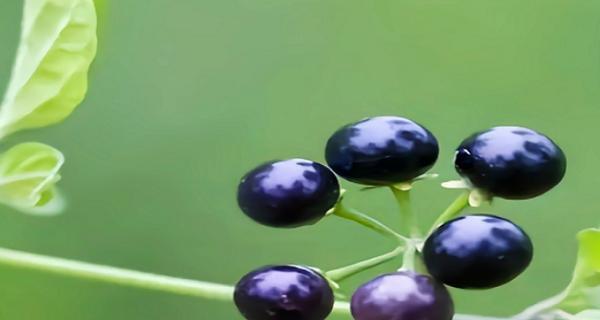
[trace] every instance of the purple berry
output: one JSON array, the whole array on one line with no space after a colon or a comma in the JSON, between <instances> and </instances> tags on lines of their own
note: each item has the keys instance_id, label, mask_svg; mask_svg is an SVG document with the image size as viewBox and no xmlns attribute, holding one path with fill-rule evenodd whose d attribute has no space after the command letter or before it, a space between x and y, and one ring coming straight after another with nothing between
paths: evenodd
<instances>
[{"instance_id":1,"label":"purple berry","mask_svg":"<svg viewBox=\"0 0 600 320\"><path fill-rule=\"evenodd\" d=\"M533 255L533 245L527 234L519 227L507 219L491 215L477 214L459 217L444 224L431 234L426 241L423 248L424 261L430 273L433 277L449 286L466 289L483 289L496 287L511 281L525 270L531 262Z\"/></svg>"},{"instance_id":2,"label":"purple berry","mask_svg":"<svg viewBox=\"0 0 600 320\"><path fill-rule=\"evenodd\" d=\"M283 265L279 266L268 266L260 268L245 275L236 285L234 295L234 301L241 314L248 320L324 320L330 313L333 307L334 299L333 293L327 281L318 273L306 267L291 265Z\"/></svg>"},{"instance_id":3,"label":"purple berry","mask_svg":"<svg viewBox=\"0 0 600 320\"><path fill-rule=\"evenodd\" d=\"M456 151L455 166L458 173L475 187L481 189L494 196L509 199L529 199L540 195L548 191L558 184L565 175L566 167L566 158L562 150L550 139L544 135L528 128L503 126L490 129L473 135L463 141Z\"/></svg>"},{"instance_id":4,"label":"purple berry","mask_svg":"<svg viewBox=\"0 0 600 320\"><path fill-rule=\"evenodd\" d=\"M336 176L330 169L316 162L302 159L290 159L271 162L259 166L248 173L242 179L238 188L238 203L243 212L253 220L264 225L275 227L285 227L289 228L312 224L320 220L337 203L340 193L340 187Z\"/></svg>"},{"instance_id":5,"label":"purple berry","mask_svg":"<svg viewBox=\"0 0 600 320\"><path fill-rule=\"evenodd\" d=\"M387 185L407 181L417 177L431 168L437 159L439 151L438 143L435 137L425 128L409 119L392 116L381 116L366 119L345 126L336 131L328 140L325 155L329 166L339 175L350 181L362 184L373 185Z\"/></svg>"},{"instance_id":6,"label":"purple berry","mask_svg":"<svg viewBox=\"0 0 600 320\"><path fill-rule=\"evenodd\" d=\"M351 311L355 320L452 320L454 313L453 301L446 288L440 283L428 276L409 271L404 271L382 275L363 285L354 293L351 302Z\"/></svg>"}]
</instances>

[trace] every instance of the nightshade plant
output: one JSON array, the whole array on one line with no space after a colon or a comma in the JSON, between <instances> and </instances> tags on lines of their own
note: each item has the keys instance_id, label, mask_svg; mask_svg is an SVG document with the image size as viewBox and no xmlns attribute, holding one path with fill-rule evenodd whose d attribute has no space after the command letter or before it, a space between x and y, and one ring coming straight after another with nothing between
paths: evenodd
<instances>
[{"instance_id":1,"label":"nightshade plant","mask_svg":"<svg viewBox=\"0 0 600 320\"><path fill-rule=\"evenodd\" d=\"M476 315L455 314L453 301L446 286L470 289L482 289L496 287L514 279L528 266L533 254L533 245L524 230L501 216L477 214L460 215L464 208L477 206L496 197L508 199L528 199L542 195L560 182L566 172L566 159L562 150L549 138L533 130L520 127L497 127L474 134L463 141L456 150L455 166L462 179L443 183L446 188L463 190L425 233L417 227L410 204L410 194L416 182L436 177L428 172L438 158L439 146L432 133L416 122L404 118L387 116L370 118L345 126L333 133L326 145L327 166L310 160L296 159L267 162L250 171L240 182L237 199L242 211L253 220L266 226L288 228L310 225L333 216L352 221L391 239L396 247L388 253L326 272L314 266L292 265L269 265L258 268L241 277L235 286L165 276L57 258L0 248L0 264L68 276L215 300L229 302L248 320L321 320L332 314L351 316L357 320L553 320L600 320L600 229L590 228L580 232L578 258L571 282L561 293L533 305L515 316L502 318ZM21 38L11 78L0 108L0 138L24 129L43 127L61 121L83 100L87 87L87 73L96 51L96 15L93 0L25 0ZM22 143L0 154L0 203L37 215L58 213L63 208L55 187L64 158L58 150L40 143ZM347 205L336 174L348 180L374 188L389 188L399 205L401 220L398 231ZM403 257L402 265L365 283L355 290L349 303L339 290L343 280L399 256Z\"/></svg>"}]
</instances>

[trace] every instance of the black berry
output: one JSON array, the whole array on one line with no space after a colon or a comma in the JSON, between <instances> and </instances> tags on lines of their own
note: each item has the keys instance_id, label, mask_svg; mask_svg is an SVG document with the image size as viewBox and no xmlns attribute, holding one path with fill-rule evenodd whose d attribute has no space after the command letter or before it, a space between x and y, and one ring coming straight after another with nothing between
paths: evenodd
<instances>
[{"instance_id":1,"label":"black berry","mask_svg":"<svg viewBox=\"0 0 600 320\"><path fill-rule=\"evenodd\" d=\"M236 285L234 295L234 301L241 314L248 320L322 320L326 318L333 308L334 298L332 290L325 279L315 271L305 267L290 265L268 266L251 272L243 277Z\"/></svg>"},{"instance_id":2,"label":"black berry","mask_svg":"<svg viewBox=\"0 0 600 320\"><path fill-rule=\"evenodd\" d=\"M520 228L509 220L491 215L469 215L454 219L444 224L431 234L426 241L423 250L424 261L431 275L440 281L450 286L468 289L485 289L502 285L512 280L525 270L531 261L533 254L533 245L527 234Z\"/></svg>"},{"instance_id":3,"label":"black berry","mask_svg":"<svg viewBox=\"0 0 600 320\"><path fill-rule=\"evenodd\" d=\"M295 227L314 223L323 217L337 202L340 194L340 187L336 176L330 169L316 162L302 159L291 159L266 163L250 171L242 180L238 188L238 203L243 212L255 221L265 225L276 227Z\"/></svg>"},{"instance_id":4,"label":"black berry","mask_svg":"<svg viewBox=\"0 0 600 320\"><path fill-rule=\"evenodd\" d=\"M408 181L424 173L432 167L438 157L439 149L437 140L429 131L420 125L408 119L390 116L383 116L365 119L345 126L334 133L328 140L325 154L328 165L339 175L353 182L370 185L386 185Z\"/></svg>"},{"instance_id":5,"label":"black berry","mask_svg":"<svg viewBox=\"0 0 600 320\"><path fill-rule=\"evenodd\" d=\"M440 283L428 276L411 272L398 272L380 276L361 286L354 294L351 301L351 310L354 320L452 320L454 313L453 302L446 288Z\"/></svg>"},{"instance_id":6,"label":"black berry","mask_svg":"<svg viewBox=\"0 0 600 320\"><path fill-rule=\"evenodd\" d=\"M496 127L473 135L462 142L456 151L455 165L459 174L465 178L475 187L483 190L494 196L510 199L528 199L542 194L554 187L562 180L566 170L566 159L562 150L549 138L533 130L520 127Z\"/></svg>"}]
</instances>

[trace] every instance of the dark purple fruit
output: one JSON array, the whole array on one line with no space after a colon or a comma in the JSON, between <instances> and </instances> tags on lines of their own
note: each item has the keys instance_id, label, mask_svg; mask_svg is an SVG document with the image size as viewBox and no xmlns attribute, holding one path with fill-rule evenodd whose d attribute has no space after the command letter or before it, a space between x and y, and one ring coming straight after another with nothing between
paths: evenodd
<instances>
[{"instance_id":1,"label":"dark purple fruit","mask_svg":"<svg viewBox=\"0 0 600 320\"><path fill-rule=\"evenodd\" d=\"M424 173L432 167L437 159L439 151L438 142L431 132L420 125L408 119L391 116L381 116L366 119L345 126L336 131L328 140L325 154L328 165L339 175L353 182L370 185L388 185L408 181L417 177Z\"/></svg>"},{"instance_id":2,"label":"dark purple fruit","mask_svg":"<svg viewBox=\"0 0 600 320\"><path fill-rule=\"evenodd\" d=\"M316 162L302 159L291 159L266 163L252 170L244 176L238 188L238 203L243 212L258 223L274 227L296 227L314 223L324 217L328 210L334 207L340 195L340 187L336 176L330 169Z\"/></svg>"},{"instance_id":3,"label":"dark purple fruit","mask_svg":"<svg viewBox=\"0 0 600 320\"><path fill-rule=\"evenodd\" d=\"M544 135L527 128L526 127L496 127L475 134L463 141L456 151L455 166L459 174L477 188L481 189L494 196L509 199L526 199L535 197L544 193L556 186L562 179L566 170L566 159L564 153L554 142Z\"/></svg>"},{"instance_id":4,"label":"dark purple fruit","mask_svg":"<svg viewBox=\"0 0 600 320\"><path fill-rule=\"evenodd\" d=\"M453 301L446 288L434 279L428 276L408 271L403 271L380 276L359 287L352 297L351 304L351 311L355 320L452 320L454 313Z\"/></svg>"},{"instance_id":5,"label":"dark purple fruit","mask_svg":"<svg viewBox=\"0 0 600 320\"><path fill-rule=\"evenodd\" d=\"M236 285L234 295L234 302L241 314L248 320L324 320L330 313L333 307L334 297L332 290L325 279L315 271L305 267L290 265L283 265L279 266L269 266L258 269L247 274Z\"/></svg>"},{"instance_id":6,"label":"dark purple fruit","mask_svg":"<svg viewBox=\"0 0 600 320\"><path fill-rule=\"evenodd\" d=\"M531 262L533 254L533 246L531 240L523 230L509 220L500 217L489 215L470 215L457 218L442 225L428 237L423 248L424 261L431 275L441 282L453 287L468 289L483 289L496 287L504 284L512 280L524 271Z\"/></svg>"}]
</instances>

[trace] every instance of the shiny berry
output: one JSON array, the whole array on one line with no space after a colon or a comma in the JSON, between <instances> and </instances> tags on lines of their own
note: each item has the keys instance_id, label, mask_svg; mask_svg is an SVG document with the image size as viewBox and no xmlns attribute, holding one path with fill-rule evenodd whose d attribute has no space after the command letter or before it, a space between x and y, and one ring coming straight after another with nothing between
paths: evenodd
<instances>
[{"instance_id":1,"label":"shiny berry","mask_svg":"<svg viewBox=\"0 0 600 320\"><path fill-rule=\"evenodd\" d=\"M354 320L452 320L454 313L453 302L446 288L440 283L428 276L408 271L403 271L380 276L361 286L353 295L351 301L351 310Z\"/></svg>"},{"instance_id":2,"label":"shiny berry","mask_svg":"<svg viewBox=\"0 0 600 320\"><path fill-rule=\"evenodd\" d=\"M243 212L258 223L275 227L295 227L314 223L323 217L336 203L340 194L340 187L336 176L330 169L316 162L302 159L291 159L266 163L252 170L244 176L238 188L238 203Z\"/></svg>"},{"instance_id":3,"label":"shiny berry","mask_svg":"<svg viewBox=\"0 0 600 320\"><path fill-rule=\"evenodd\" d=\"M322 320L326 318L333 308L334 298L332 290L325 279L315 271L305 267L290 265L269 266L258 269L247 274L236 285L234 295L234 302L241 314L248 320Z\"/></svg>"},{"instance_id":4,"label":"shiny berry","mask_svg":"<svg viewBox=\"0 0 600 320\"><path fill-rule=\"evenodd\" d=\"M526 199L535 197L546 192L558 184L562 179L566 170L566 159L564 153L554 142L544 135L527 128L503 126L505 127L497 127L472 135L461 143L457 150L455 160L455 166L459 174L475 187L483 190L491 195L509 199Z\"/></svg>"},{"instance_id":5,"label":"shiny berry","mask_svg":"<svg viewBox=\"0 0 600 320\"><path fill-rule=\"evenodd\" d=\"M408 181L424 173L432 167L437 159L439 151L437 139L427 129L412 121L404 118L391 116L381 116L366 119L345 126L336 131L328 140L325 154L328 165L339 175L353 182L370 185L386 185Z\"/></svg>"},{"instance_id":6,"label":"shiny berry","mask_svg":"<svg viewBox=\"0 0 600 320\"><path fill-rule=\"evenodd\" d=\"M524 271L531 262L533 254L533 245L527 234L520 228L510 221L500 217L480 214L459 217L444 224L431 234L426 241L423 250L424 261L431 275L440 281L450 286L468 289L483 289L496 287L504 284L512 280Z\"/></svg>"}]
</instances>

